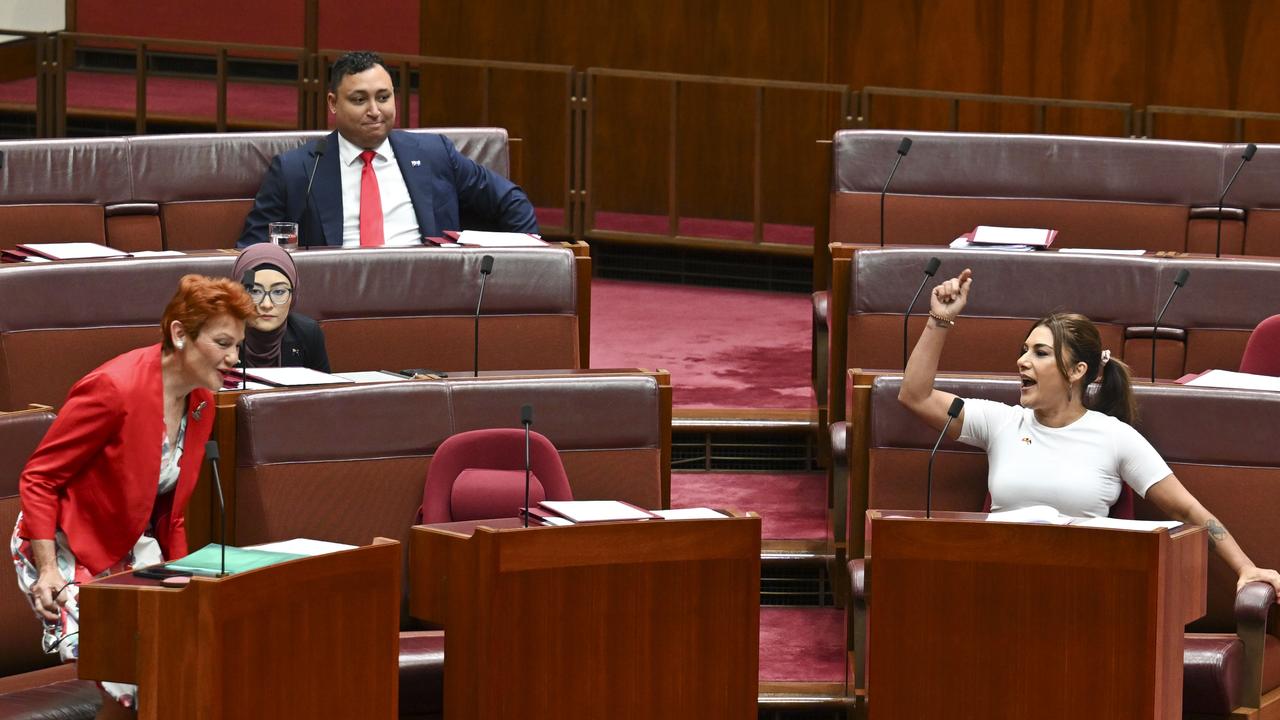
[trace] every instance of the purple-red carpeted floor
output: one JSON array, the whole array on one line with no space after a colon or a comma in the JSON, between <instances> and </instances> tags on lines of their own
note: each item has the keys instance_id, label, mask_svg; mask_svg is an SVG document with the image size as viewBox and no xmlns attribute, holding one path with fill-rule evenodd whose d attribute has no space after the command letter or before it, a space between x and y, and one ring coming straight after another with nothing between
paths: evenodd
<instances>
[{"instance_id":1,"label":"purple-red carpeted floor","mask_svg":"<svg viewBox=\"0 0 1280 720\"><path fill-rule=\"evenodd\" d=\"M845 611L839 608L793 607L764 606L760 611L760 654L759 681L764 682L844 682L846 669L845 632Z\"/></svg>"},{"instance_id":2,"label":"purple-red carpeted floor","mask_svg":"<svg viewBox=\"0 0 1280 720\"><path fill-rule=\"evenodd\" d=\"M808 410L814 403L810 382L811 304L805 294L700 287L594 278L592 288L591 366L601 368L638 367L671 371L675 408L752 408Z\"/></svg>"},{"instance_id":3,"label":"purple-red carpeted floor","mask_svg":"<svg viewBox=\"0 0 1280 720\"><path fill-rule=\"evenodd\" d=\"M824 540L826 536L826 478L824 472L790 473L759 473L753 472L731 473L680 471L672 473L671 494L673 507L716 507L755 511L762 517L762 539Z\"/></svg>"}]
</instances>

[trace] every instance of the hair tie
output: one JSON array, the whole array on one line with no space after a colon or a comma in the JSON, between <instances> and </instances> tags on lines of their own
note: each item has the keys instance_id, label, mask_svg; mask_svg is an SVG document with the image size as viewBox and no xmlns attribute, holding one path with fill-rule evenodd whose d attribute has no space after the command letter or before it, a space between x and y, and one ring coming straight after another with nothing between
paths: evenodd
<instances>
[{"instance_id":1,"label":"hair tie","mask_svg":"<svg viewBox=\"0 0 1280 720\"><path fill-rule=\"evenodd\" d=\"M1111 353L1109 349L1104 349L1101 354L1100 368L1105 366L1110 361L1111 357Z\"/></svg>"}]
</instances>

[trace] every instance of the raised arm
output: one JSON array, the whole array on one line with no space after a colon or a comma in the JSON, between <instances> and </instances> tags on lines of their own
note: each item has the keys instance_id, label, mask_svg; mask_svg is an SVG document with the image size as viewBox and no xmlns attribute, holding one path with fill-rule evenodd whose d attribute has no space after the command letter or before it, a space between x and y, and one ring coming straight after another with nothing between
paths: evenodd
<instances>
[{"instance_id":1,"label":"raised arm","mask_svg":"<svg viewBox=\"0 0 1280 720\"><path fill-rule=\"evenodd\" d=\"M935 389L934 384L940 357L947 333L966 304L972 280L970 269L965 269L961 274L935 287L930 295L930 317L908 360L899 396L902 403L933 428L940 430L947 421L947 412L955 396ZM958 438L963 427L963 410L958 422L952 422L947 435L952 439Z\"/></svg>"},{"instance_id":2,"label":"raised arm","mask_svg":"<svg viewBox=\"0 0 1280 720\"><path fill-rule=\"evenodd\" d=\"M1185 523L1204 526L1208 531L1210 546L1238 576L1237 591L1247 583L1256 581L1265 582L1273 586L1280 597L1280 573L1272 569L1262 569L1255 566L1227 530L1181 483L1175 475L1170 474L1149 488L1145 497L1171 518Z\"/></svg>"}]
</instances>

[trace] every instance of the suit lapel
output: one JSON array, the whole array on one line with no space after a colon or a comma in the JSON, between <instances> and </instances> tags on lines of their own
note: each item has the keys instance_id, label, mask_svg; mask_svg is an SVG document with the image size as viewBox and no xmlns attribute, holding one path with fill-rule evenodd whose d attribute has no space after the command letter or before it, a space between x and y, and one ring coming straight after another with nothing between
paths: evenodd
<instances>
[{"instance_id":1,"label":"suit lapel","mask_svg":"<svg viewBox=\"0 0 1280 720\"><path fill-rule=\"evenodd\" d=\"M440 229L435 227L433 198L428 184L425 180L430 167L427 158L412 135L398 130L393 130L388 137L406 186L418 223L420 235L438 234Z\"/></svg>"},{"instance_id":2,"label":"suit lapel","mask_svg":"<svg viewBox=\"0 0 1280 720\"><path fill-rule=\"evenodd\" d=\"M337 131L333 131L328 137L328 149L320 159L320 166L317 170L312 187L312 206L319 216L323 233L323 241L309 244L342 246L343 237L343 213L340 156Z\"/></svg>"}]
</instances>

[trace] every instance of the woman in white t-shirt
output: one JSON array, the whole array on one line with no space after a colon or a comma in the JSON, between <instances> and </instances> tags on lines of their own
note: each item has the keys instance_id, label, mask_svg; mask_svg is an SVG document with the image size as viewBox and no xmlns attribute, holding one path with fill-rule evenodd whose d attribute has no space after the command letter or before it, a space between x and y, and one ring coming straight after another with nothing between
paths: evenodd
<instances>
[{"instance_id":1,"label":"woman in white t-shirt","mask_svg":"<svg viewBox=\"0 0 1280 720\"><path fill-rule=\"evenodd\" d=\"M968 400L947 436L987 451L992 510L1010 510L1045 504L1071 516L1104 516L1119 496L1122 481L1172 519L1208 528L1210 545L1238 575L1238 588L1251 581L1268 582L1280 593L1280 573L1255 566L1222 525L1183 486L1157 452L1129 423L1136 413L1128 367L1102 347L1098 329L1083 315L1056 313L1039 320L1028 334L1016 363L1022 384L1019 407L983 400ZM954 395L933 388L945 336L966 304L972 281L969 269L933 289L929 319L905 369L899 400L933 428L942 430ZM1098 390L1086 396L1086 387L1097 380Z\"/></svg>"}]
</instances>

